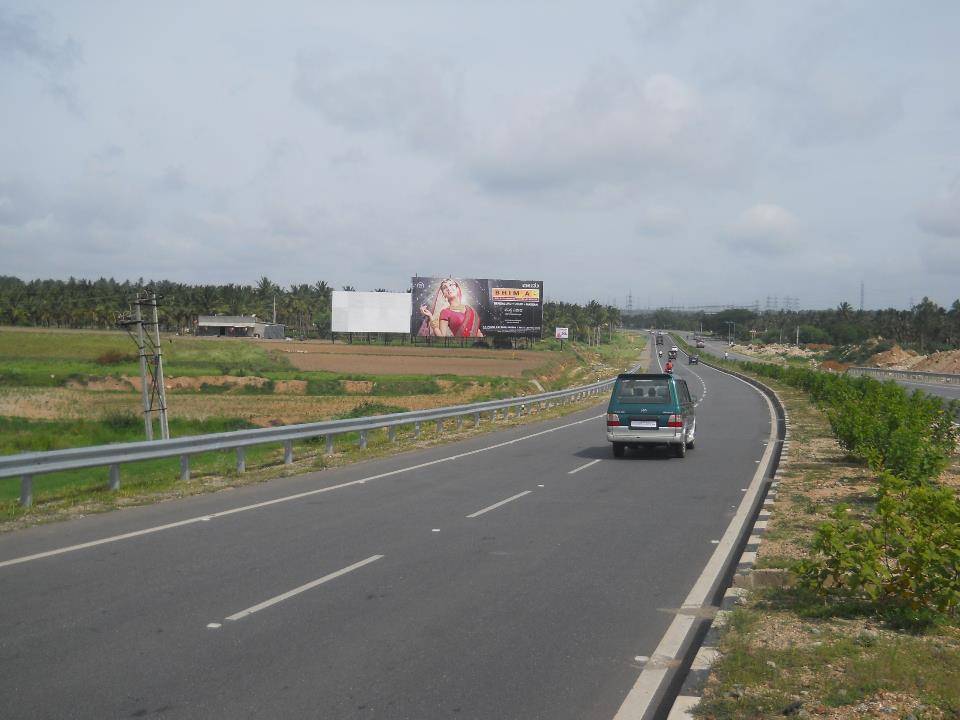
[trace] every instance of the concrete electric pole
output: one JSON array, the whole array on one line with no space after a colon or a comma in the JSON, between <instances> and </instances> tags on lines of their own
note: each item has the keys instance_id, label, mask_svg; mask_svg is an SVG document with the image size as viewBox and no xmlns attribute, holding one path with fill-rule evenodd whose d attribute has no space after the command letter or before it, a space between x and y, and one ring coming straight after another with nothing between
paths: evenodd
<instances>
[{"instance_id":1,"label":"concrete electric pole","mask_svg":"<svg viewBox=\"0 0 960 720\"><path fill-rule=\"evenodd\" d=\"M158 297L154 291L139 291L133 305L133 317L128 313L122 314L118 319L117 324L125 329L137 345L141 378L141 396L143 408L145 431L147 440L153 440L153 413L157 413L159 419L161 439L170 439L163 372L162 349L159 330L158 307ZM151 307L151 319L147 322L143 317L143 305ZM152 333L145 327L152 326Z\"/></svg>"}]
</instances>

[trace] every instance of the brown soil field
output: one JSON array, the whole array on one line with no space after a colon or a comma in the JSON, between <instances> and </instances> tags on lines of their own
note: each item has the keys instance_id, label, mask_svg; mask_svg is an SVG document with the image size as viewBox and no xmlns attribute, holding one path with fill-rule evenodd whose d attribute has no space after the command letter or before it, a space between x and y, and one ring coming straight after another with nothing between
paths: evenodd
<instances>
[{"instance_id":1,"label":"brown soil field","mask_svg":"<svg viewBox=\"0 0 960 720\"><path fill-rule=\"evenodd\" d=\"M323 420L348 411L369 400L369 396L320 397L298 394L255 396L229 394L221 395L179 393L170 397L170 417L197 419L228 417L243 418L261 426L288 424ZM0 415L37 419L65 419L98 418L117 412L137 414L142 410L140 396L136 393L105 392L68 388L0 388ZM471 402L485 388L469 387L455 392L447 385L444 392L438 394L382 398L383 402L410 410L424 409ZM531 393L536 391L531 384Z\"/></svg>"},{"instance_id":2,"label":"brown soil field","mask_svg":"<svg viewBox=\"0 0 960 720\"><path fill-rule=\"evenodd\" d=\"M544 364L548 358L543 353L531 351L428 346L384 346L360 344L334 344L319 341L297 343L294 347L276 342L260 341L272 351L285 358L298 370L361 374L381 374L426 375L450 374L456 375L522 377L524 370L533 370Z\"/></svg>"}]
</instances>

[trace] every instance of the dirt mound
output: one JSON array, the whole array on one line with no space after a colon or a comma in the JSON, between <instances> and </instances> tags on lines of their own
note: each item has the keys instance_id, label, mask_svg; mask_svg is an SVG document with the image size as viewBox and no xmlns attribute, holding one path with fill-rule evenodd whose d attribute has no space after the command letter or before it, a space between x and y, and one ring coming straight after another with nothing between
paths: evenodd
<instances>
[{"instance_id":1,"label":"dirt mound","mask_svg":"<svg viewBox=\"0 0 960 720\"><path fill-rule=\"evenodd\" d=\"M793 345L772 343L768 344L757 343L746 345L736 345L731 349L735 352L751 355L764 358L791 357L809 358L813 356L813 352L805 348L799 348Z\"/></svg>"},{"instance_id":2,"label":"dirt mound","mask_svg":"<svg viewBox=\"0 0 960 720\"><path fill-rule=\"evenodd\" d=\"M852 365L848 363L843 363L833 360L825 360L819 365L820 369L840 373L844 373Z\"/></svg>"},{"instance_id":3,"label":"dirt mound","mask_svg":"<svg viewBox=\"0 0 960 720\"><path fill-rule=\"evenodd\" d=\"M343 382L345 391L350 394L371 394L374 385L373 381L344 380Z\"/></svg>"},{"instance_id":4,"label":"dirt mound","mask_svg":"<svg viewBox=\"0 0 960 720\"><path fill-rule=\"evenodd\" d=\"M960 373L960 350L939 352L926 356L920 356L919 360L910 369L928 372L947 373Z\"/></svg>"},{"instance_id":5,"label":"dirt mound","mask_svg":"<svg viewBox=\"0 0 960 720\"><path fill-rule=\"evenodd\" d=\"M910 350L905 350L898 345L894 345L891 349L876 354L870 358L867 362L869 366L892 369L910 369L925 358Z\"/></svg>"},{"instance_id":6,"label":"dirt mound","mask_svg":"<svg viewBox=\"0 0 960 720\"><path fill-rule=\"evenodd\" d=\"M275 393L280 394L297 394L302 395L306 393L307 381L301 380L281 380L275 382Z\"/></svg>"}]
</instances>

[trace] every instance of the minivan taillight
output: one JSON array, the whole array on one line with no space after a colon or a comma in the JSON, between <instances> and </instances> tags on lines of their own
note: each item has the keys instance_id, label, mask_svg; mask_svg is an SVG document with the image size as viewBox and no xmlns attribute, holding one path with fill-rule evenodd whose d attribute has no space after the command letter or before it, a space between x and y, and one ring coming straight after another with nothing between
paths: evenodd
<instances>
[{"instance_id":1,"label":"minivan taillight","mask_svg":"<svg viewBox=\"0 0 960 720\"><path fill-rule=\"evenodd\" d=\"M606 417L606 423L608 427L613 426L620 426L620 420L618 415L614 413L608 413Z\"/></svg>"},{"instance_id":2,"label":"minivan taillight","mask_svg":"<svg viewBox=\"0 0 960 720\"><path fill-rule=\"evenodd\" d=\"M678 428L683 428L683 420L682 415L674 415L670 415L667 423L667 427Z\"/></svg>"}]
</instances>

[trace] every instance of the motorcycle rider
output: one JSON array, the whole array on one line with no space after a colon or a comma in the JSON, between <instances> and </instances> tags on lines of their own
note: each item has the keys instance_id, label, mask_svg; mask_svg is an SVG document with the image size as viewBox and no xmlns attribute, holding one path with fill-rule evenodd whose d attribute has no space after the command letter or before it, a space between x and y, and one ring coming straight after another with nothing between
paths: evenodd
<instances>
[{"instance_id":1,"label":"motorcycle rider","mask_svg":"<svg viewBox=\"0 0 960 720\"><path fill-rule=\"evenodd\" d=\"M669 359L664 367L664 371L667 373L671 373L672 375L673 369L673 363Z\"/></svg>"}]
</instances>

